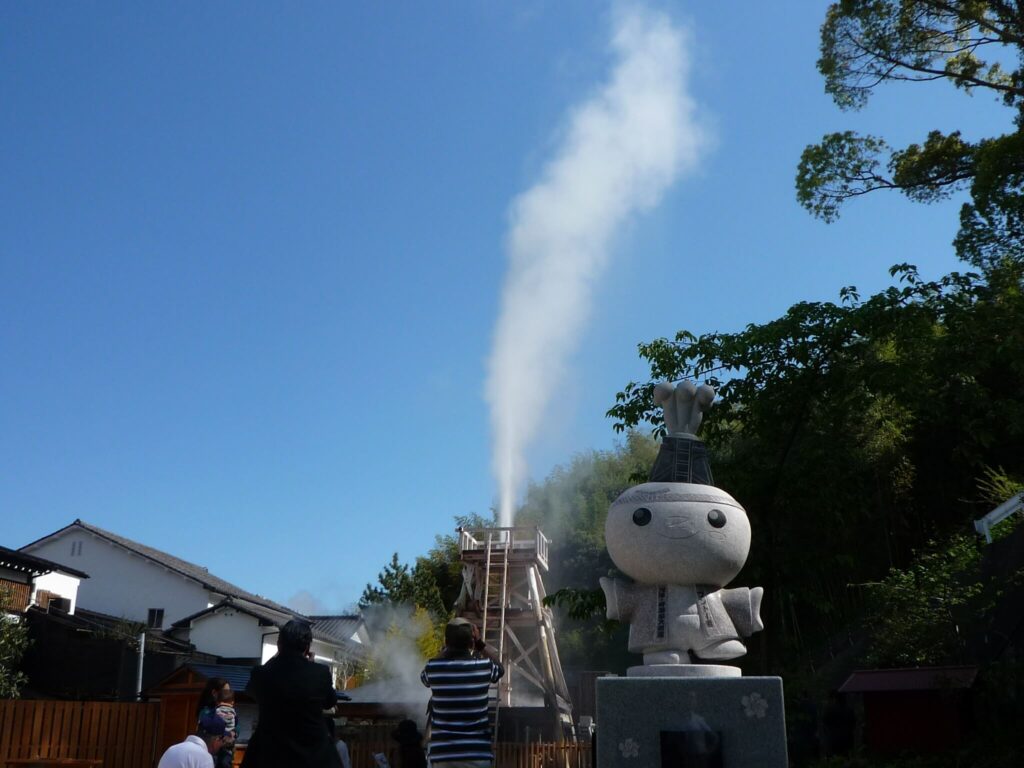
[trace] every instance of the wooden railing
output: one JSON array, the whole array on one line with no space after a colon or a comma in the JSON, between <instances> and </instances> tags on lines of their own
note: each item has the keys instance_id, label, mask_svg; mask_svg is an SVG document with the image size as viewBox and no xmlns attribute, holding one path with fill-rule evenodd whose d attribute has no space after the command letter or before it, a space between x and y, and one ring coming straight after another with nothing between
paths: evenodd
<instances>
[{"instance_id":1,"label":"wooden railing","mask_svg":"<svg viewBox=\"0 0 1024 768\"><path fill-rule=\"evenodd\" d=\"M591 747L589 743L516 743L498 742L495 748L495 768L591 768ZM361 741L353 740L347 744L353 768L377 768L373 754L382 753L387 757L391 766L397 766L397 749L394 741Z\"/></svg>"},{"instance_id":2,"label":"wooden railing","mask_svg":"<svg viewBox=\"0 0 1024 768\"><path fill-rule=\"evenodd\" d=\"M0 766L5 766L8 759L50 758L100 759L104 768L151 768L156 765L159 704L17 700L0 700Z\"/></svg>"},{"instance_id":3,"label":"wooden railing","mask_svg":"<svg viewBox=\"0 0 1024 768\"><path fill-rule=\"evenodd\" d=\"M509 550L514 554L535 554L543 568L547 570L550 541L538 527L503 527L468 529L459 528L459 552L486 550L490 538L492 550ZM511 537L511 546L507 548L506 537Z\"/></svg>"}]
</instances>

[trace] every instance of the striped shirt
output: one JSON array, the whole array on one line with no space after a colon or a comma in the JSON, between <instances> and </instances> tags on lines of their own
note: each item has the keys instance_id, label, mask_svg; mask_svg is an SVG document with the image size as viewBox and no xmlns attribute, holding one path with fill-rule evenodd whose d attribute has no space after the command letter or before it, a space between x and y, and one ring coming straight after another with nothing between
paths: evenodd
<instances>
[{"instance_id":1,"label":"striped shirt","mask_svg":"<svg viewBox=\"0 0 1024 768\"><path fill-rule=\"evenodd\" d=\"M430 735L427 756L432 763L451 761L476 760L493 761L488 705L489 687L505 673L501 665L486 658L438 658L428 661L421 675L422 683L431 689L430 714Z\"/></svg>"}]
</instances>

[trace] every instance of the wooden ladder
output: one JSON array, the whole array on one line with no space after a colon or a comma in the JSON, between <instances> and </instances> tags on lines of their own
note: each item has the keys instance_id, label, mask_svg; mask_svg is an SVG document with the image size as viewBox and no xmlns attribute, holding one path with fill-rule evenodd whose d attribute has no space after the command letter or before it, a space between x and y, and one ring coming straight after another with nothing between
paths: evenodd
<instances>
[{"instance_id":1,"label":"wooden ladder","mask_svg":"<svg viewBox=\"0 0 1024 768\"><path fill-rule=\"evenodd\" d=\"M506 610L508 602L508 569L513 537L511 531L504 531L504 542L499 538L496 542L492 533L488 533L485 575L482 639L485 643L498 650L498 657L504 665L505 659L504 647ZM508 686L511 681L503 680L490 686L489 697L489 715L492 737L492 746L497 742L499 718L499 709L501 702L500 690L502 685Z\"/></svg>"}]
</instances>

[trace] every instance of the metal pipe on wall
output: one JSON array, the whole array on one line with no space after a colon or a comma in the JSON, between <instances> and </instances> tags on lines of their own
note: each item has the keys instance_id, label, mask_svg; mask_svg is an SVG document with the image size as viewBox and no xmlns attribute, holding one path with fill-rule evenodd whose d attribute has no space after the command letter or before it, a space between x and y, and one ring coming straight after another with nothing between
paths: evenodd
<instances>
[{"instance_id":1,"label":"metal pipe on wall","mask_svg":"<svg viewBox=\"0 0 1024 768\"><path fill-rule=\"evenodd\" d=\"M143 629L139 636L139 642L136 687L136 700L142 700L144 658L146 637L146 633Z\"/></svg>"}]
</instances>

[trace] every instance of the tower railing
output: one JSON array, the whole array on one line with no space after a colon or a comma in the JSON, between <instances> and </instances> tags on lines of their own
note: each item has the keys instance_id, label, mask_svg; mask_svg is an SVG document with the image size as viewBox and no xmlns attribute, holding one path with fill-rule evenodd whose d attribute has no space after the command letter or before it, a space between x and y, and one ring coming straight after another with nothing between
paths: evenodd
<instances>
[{"instance_id":1,"label":"tower railing","mask_svg":"<svg viewBox=\"0 0 1024 768\"><path fill-rule=\"evenodd\" d=\"M510 527L459 528L459 551L462 556L478 554L485 560L490 550L501 550L513 558L535 558L544 570L548 571L548 557L550 541L539 528L532 526L514 526Z\"/></svg>"}]
</instances>

